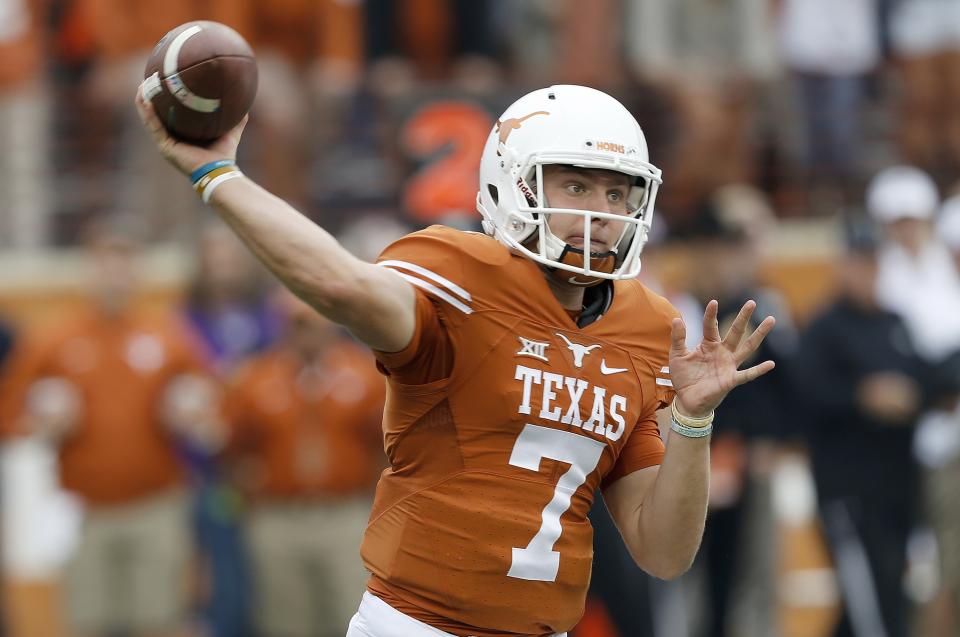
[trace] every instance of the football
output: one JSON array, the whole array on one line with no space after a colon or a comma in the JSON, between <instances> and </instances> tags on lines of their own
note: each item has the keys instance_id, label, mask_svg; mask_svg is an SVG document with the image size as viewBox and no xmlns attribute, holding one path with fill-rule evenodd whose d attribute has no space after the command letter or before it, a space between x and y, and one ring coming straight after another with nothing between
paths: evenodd
<instances>
[{"instance_id":1,"label":"football","mask_svg":"<svg viewBox=\"0 0 960 637\"><path fill-rule=\"evenodd\" d=\"M143 88L144 96L152 102L159 117L173 137L195 144L205 144L221 136L239 123L251 106L256 93L258 79L256 62L251 47L238 32L223 24L210 21L194 21L179 26L167 33L155 47L146 65Z\"/></svg>"}]
</instances>

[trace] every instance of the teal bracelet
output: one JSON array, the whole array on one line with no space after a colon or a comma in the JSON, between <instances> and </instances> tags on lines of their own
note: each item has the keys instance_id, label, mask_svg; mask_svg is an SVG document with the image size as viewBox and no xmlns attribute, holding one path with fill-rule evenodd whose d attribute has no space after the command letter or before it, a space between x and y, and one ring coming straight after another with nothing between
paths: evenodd
<instances>
[{"instance_id":1,"label":"teal bracelet","mask_svg":"<svg viewBox=\"0 0 960 637\"><path fill-rule=\"evenodd\" d=\"M680 423L675 419L671 417L671 429L679 434L689 438L700 438L708 436L712 433L713 425L711 424L704 427L696 428L688 427Z\"/></svg>"},{"instance_id":2,"label":"teal bracelet","mask_svg":"<svg viewBox=\"0 0 960 637\"><path fill-rule=\"evenodd\" d=\"M205 175L214 170L227 166L235 166L235 160L224 159L210 162L199 167L191 173L190 177L192 184L196 185Z\"/></svg>"}]
</instances>

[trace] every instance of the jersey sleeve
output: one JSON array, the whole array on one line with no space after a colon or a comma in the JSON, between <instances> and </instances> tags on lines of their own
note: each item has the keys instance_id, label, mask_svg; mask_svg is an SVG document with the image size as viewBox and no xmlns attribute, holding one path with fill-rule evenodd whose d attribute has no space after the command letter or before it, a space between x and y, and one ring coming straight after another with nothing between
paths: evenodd
<instances>
[{"instance_id":1,"label":"jersey sleeve","mask_svg":"<svg viewBox=\"0 0 960 637\"><path fill-rule=\"evenodd\" d=\"M672 383L669 366L665 360L663 365L656 366L654 370L656 387L655 395L656 399L656 406L655 411L670 405L675 397L676 393Z\"/></svg>"},{"instance_id":2,"label":"jersey sleeve","mask_svg":"<svg viewBox=\"0 0 960 637\"><path fill-rule=\"evenodd\" d=\"M401 383L409 385L420 385L446 379L452 370L453 354L449 333L450 326L472 313L472 297L463 286L462 248L457 245L454 231L432 227L403 238L390 246L381 254L377 264L394 272L414 287L416 295L416 328L410 343L402 351L390 353L379 351L375 353L380 371Z\"/></svg>"},{"instance_id":3,"label":"jersey sleeve","mask_svg":"<svg viewBox=\"0 0 960 637\"><path fill-rule=\"evenodd\" d=\"M659 296L652 295L650 301L653 312L658 318L656 322L657 328L651 329L649 350L647 354L654 382L654 387L652 404L647 407L648 414L655 419L653 413L671 404L675 396L669 364L669 355L671 344L672 321L676 318L682 318L680 312L666 299Z\"/></svg>"},{"instance_id":4,"label":"jersey sleeve","mask_svg":"<svg viewBox=\"0 0 960 637\"><path fill-rule=\"evenodd\" d=\"M4 374L0 381L0 437L12 436L27 433L18 429L26 397L32 383L49 373L48 368L58 342L56 337L50 338L38 331L33 331L18 341L11 352Z\"/></svg>"},{"instance_id":5,"label":"jersey sleeve","mask_svg":"<svg viewBox=\"0 0 960 637\"><path fill-rule=\"evenodd\" d=\"M655 413L637 424L623 448L616 462L611 470L603 479L601 483L601 489L605 489L619 479L633 472L652 466L659 465L662 461L665 451L665 447L661 437Z\"/></svg>"}]
</instances>

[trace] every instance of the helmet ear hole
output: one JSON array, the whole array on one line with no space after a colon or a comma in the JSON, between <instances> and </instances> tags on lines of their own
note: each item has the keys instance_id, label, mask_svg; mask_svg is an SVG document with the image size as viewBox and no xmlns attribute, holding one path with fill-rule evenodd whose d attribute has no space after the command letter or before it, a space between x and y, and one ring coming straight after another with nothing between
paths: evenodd
<instances>
[{"instance_id":1,"label":"helmet ear hole","mask_svg":"<svg viewBox=\"0 0 960 637\"><path fill-rule=\"evenodd\" d=\"M491 184L487 184L488 192L493 201L494 205L498 205L499 201L499 196L498 189L495 185Z\"/></svg>"}]
</instances>

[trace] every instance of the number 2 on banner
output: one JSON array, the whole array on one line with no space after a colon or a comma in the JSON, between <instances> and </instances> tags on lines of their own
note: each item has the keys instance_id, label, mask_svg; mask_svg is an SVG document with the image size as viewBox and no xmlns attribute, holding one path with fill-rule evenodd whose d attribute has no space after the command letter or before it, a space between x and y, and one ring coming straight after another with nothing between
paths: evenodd
<instances>
[{"instance_id":1,"label":"number 2 on banner","mask_svg":"<svg viewBox=\"0 0 960 637\"><path fill-rule=\"evenodd\" d=\"M572 496L596 467L605 447L604 443L585 436L561 430L527 424L517 439L508 464L539 472L541 458L547 458L570 464L570 468L561 476L555 489L553 497L543 510L541 527L525 548L512 547L512 562L507 576L521 579L552 582L556 579L559 568L560 554L552 549L562 532L560 517L570 508Z\"/></svg>"},{"instance_id":2,"label":"number 2 on banner","mask_svg":"<svg viewBox=\"0 0 960 637\"><path fill-rule=\"evenodd\" d=\"M442 151L443 155L423 168L408 181L403 198L405 207L413 217L423 221L436 222L453 213L474 215L477 190L477 175L481 154L492 126L492 119L482 108L466 102L442 101L422 108L403 126L402 137L404 148L415 157L425 158Z\"/></svg>"}]
</instances>

